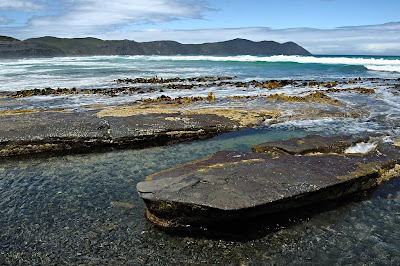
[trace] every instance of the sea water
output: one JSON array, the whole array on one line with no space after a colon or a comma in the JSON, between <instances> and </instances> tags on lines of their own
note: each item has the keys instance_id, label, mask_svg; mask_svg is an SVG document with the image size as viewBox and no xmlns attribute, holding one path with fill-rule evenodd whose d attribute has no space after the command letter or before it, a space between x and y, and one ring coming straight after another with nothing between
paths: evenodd
<instances>
[{"instance_id":1,"label":"sea water","mask_svg":"<svg viewBox=\"0 0 400 266\"><path fill-rule=\"evenodd\" d=\"M391 78L400 76L400 57L342 56L258 56L244 55L242 56L106 56L15 59L0 60L0 91L10 91L48 87L55 88L73 88L101 88L113 86L113 80L118 78L149 77L157 76L164 78L179 77L183 78L203 76L237 76L239 80L298 79L304 80L308 79L327 80L364 77Z\"/></svg>"},{"instance_id":2,"label":"sea water","mask_svg":"<svg viewBox=\"0 0 400 266\"><path fill-rule=\"evenodd\" d=\"M277 224L275 228L260 228L257 234L244 241L206 236L177 235L158 230L143 217L145 207L136 190L136 184L152 173L207 156L219 150L249 151L252 145L264 142L304 136L310 134L352 134L368 132L388 135L388 141L399 135L400 111L400 99L392 85L400 76L400 57L342 56L100 56L96 57L77 57L0 60L0 92L49 87L59 87L89 89L119 86L113 81L118 78L161 77L236 76L240 81L279 79L334 81L362 78L364 83L354 85L377 89L374 95L361 95L354 93L338 93L329 95L343 102L350 111L368 109L369 115L360 117L321 117L285 121L272 125L267 123L259 127L225 134L208 140L137 150L128 150L40 159L4 160L0 162L0 264L145 264L154 265L177 264L233 264L237 265L286 264L374 264L400 265L400 234L398 228L400 221L400 179L395 179L383 185L362 201L355 201L285 225ZM65 108L80 111L80 106L86 104L113 104L131 102L142 97L159 97L159 92L147 95L129 95L113 97L95 95L83 96L43 96L10 100L0 99L0 110L35 108ZM165 91L161 93L173 96L184 95L206 96L211 90L218 98L233 95L254 95L270 92L259 91L255 88L226 87L196 88L187 92ZM322 88L299 88L288 86L271 92L297 95ZM229 106L230 102L220 101L221 106ZM248 104L260 104L256 99ZM377 82L366 78L378 78Z\"/></svg>"},{"instance_id":3,"label":"sea water","mask_svg":"<svg viewBox=\"0 0 400 266\"><path fill-rule=\"evenodd\" d=\"M174 235L157 229L147 222L144 216L145 207L136 190L136 184L152 173L205 157L219 150L229 150L250 151L251 145L262 142L299 137L318 132L297 130L287 131L260 129L250 129L219 136L209 140L138 150L129 150L82 155L70 155L61 157L4 162L0 164L0 263L12 262L16 264L132 264L146 265L187 264L259 265L272 264L314 264L318 265L335 264L398 265L400 261L400 233L398 229L400 222L400 179L395 179L382 186L371 196L361 201L351 202L344 205L286 225L277 224L270 232L268 221L249 239L241 240L196 236Z\"/></svg>"}]
</instances>

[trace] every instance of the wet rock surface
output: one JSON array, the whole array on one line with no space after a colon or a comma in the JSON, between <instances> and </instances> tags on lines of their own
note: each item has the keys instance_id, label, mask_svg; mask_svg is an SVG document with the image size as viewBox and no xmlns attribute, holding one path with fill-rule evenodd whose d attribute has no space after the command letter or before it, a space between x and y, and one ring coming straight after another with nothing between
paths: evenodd
<instances>
[{"instance_id":1,"label":"wet rock surface","mask_svg":"<svg viewBox=\"0 0 400 266\"><path fill-rule=\"evenodd\" d=\"M1 129L0 140L2 142L19 142L41 140L59 138L80 138L84 139L103 138L107 138L107 132L105 123L99 119L90 115L68 112L53 112L38 112L23 114L0 116Z\"/></svg>"},{"instance_id":2,"label":"wet rock surface","mask_svg":"<svg viewBox=\"0 0 400 266\"><path fill-rule=\"evenodd\" d=\"M400 149L389 143L383 143L374 151L363 155L325 154L308 156L290 155L277 155L228 151L221 151L201 160L192 162L148 176L145 181L138 183L137 190L147 206L146 217L160 227L169 228L204 227L231 222L255 218L261 215L270 215L270 219L276 218L277 213L285 212L317 203L330 202L357 193L371 189L382 182L382 174L396 166L400 161ZM329 138L317 136L310 136L301 141L312 151L316 147L329 153L333 151L343 151L343 148L364 140L363 137L342 136ZM276 142L276 146L282 147L299 154L308 149L299 149L298 144L300 138L284 142ZM311 139L316 139L316 144L308 143ZM269 143L268 148L273 148L273 143Z\"/></svg>"},{"instance_id":3,"label":"wet rock surface","mask_svg":"<svg viewBox=\"0 0 400 266\"><path fill-rule=\"evenodd\" d=\"M107 149L127 147L144 147L204 138L226 132L260 125L265 127L274 124L284 124L289 121L298 121L323 118L370 119L373 111L365 108L355 109L336 97L337 93L357 94L367 97L375 92L373 88L363 88L362 85L375 86L377 91L381 85L390 91L398 86L398 80L368 79L348 79L330 81L302 80L260 80L238 81L236 77L216 76L184 78L155 78L135 78L117 79L107 88L50 88L26 90L11 92L0 92L1 98L0 122L3 126L0 130L0 156L43 154L49 152L57 154L61 153L88 152L99 149ZM327 139L313 139L304 144L288 143L277 146L271 151L267 144L254 147L257 151L265 153L293 153L305 154L320 151L325 152L329 147L309 147L309 143L324 143L329 146ZM95 104L83 104L77 107L76 102L87 98L104 100ZM330 153L339 152L354 140L340 140L342 147L337 142L335 146L338 150ZM110 104L107 99L123 99L124 95L133 100ZM48 104L38 106L35 97L43 97ZM235 90L238 95L224 93L218 94L220 90ZM242 88L251 94L239 92L234 88ZM300 93L291 93L299 88L310 88L306 91L300 89ZM393 120L391 127L396 127L399 121Z\"/></svg>"},{"instance_id":4,"label":"wet rock surface","mask_svg":"<svg viewBox=\"0 0 400 266\"><path fill-rule=\"evenodd\" d=\"M106 149L124 147L142 147L167 144L188 140L205 138L218 134L239 129L242 125L236 120L210 113L197 113L183 114L177 111L161 109L145 112L141 109L122 115L117 113L101 116L92 111L81 113L68 111L43 111L9 112L0 116L0 157L21 156L50 153L61 154L79 152L88 152L100 149Z\"/></svg>"},{"instance_id":5,"label":"wet rock surface","mask_svg":"<svg viewBox=\"0 0 400 266\"><path fill-rule=\"evenodd\" d=\"M344 153L346 148L349 148L357 143L364 142L368 142L371 138L367 136L340 135L338 136L330 136L310 135L303 138L293 138L289 140L281 141L269 142L256 145L251 148L255 152L269 154L282 154L303 155L313 153Z\"/></svg>"}]
</instances>

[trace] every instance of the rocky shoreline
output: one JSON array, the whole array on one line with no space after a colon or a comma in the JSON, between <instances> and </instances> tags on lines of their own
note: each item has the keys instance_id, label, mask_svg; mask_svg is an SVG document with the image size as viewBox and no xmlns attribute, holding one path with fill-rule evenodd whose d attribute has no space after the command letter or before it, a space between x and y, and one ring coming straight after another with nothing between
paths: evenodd
<instances>
[{"instance_id":1,"label":"rocky shoreline","mask_svg":"<svg viewBox=\"0 0 400 266\"><path fill-rule=\"evenodd\" d=\"M314 80L297 80L235 81L235 77L216 77L176 78L165 79L156 77L148 78L122 79L114 80L116 87L99 89L51 88L2 92L0 116L0 157L5 158L27 156L66 154L123 148L136 148L168 144L190 140L207 138L223 133L260 125L266 126L287 121L328 117L358 118L367 117L369 112L368 108L355 110L331 95L338 93L358 94L367 97L375 94L375 89L361 86L366 83L374 84L380 82L377 87L383 84L391 90L398 90L400 85L397 80L357 79L318 82ZM47 99L66 99L72 102L75 97L98 95L121 98L127 95L140 95L144 93L158 93L152 98L141 98L130 103L118 105L109 105L95 104L72 109L68 108L23 108L30 105L32 97L48 97ZM265 94L231 95L222 98L213 94L213 89L221 86L259 90L265 90ZM170 97L167 92L177 92L173 95L181 95L194 89L209 91L208 96L184 96ZM301 88L304 92L297 95L273 92L288 87Z\"/></svg>"},{"instance_id":2,"label":"rocky shoreline","mask_svg":"<svg viewBox=\"0 0 400 266\"><path fill-rule=\"evenodd\" d=\"M38 156L51 156L78 153L84 153L129 148L142 148L208 138L224 133L261 125L266 126L296 120L333 117L359 119L369 114L368 110L353 110L329 94L340 93L375 94L375 89L356 86L367 80L332 81L328 82L281 80L238 82L232 77L216 77L163 79L155 77L115 80L116 84L138 84L138 87L123 87L90 90L64 89L23 90L10 93L3 93L3 97L11 103L21 99L37 96L56 97L63 95L75 98L79 95L98 94L114 97L130 93L150 92L168 90L184 91L193 89L226 86L263 89L271 91L289 86L296 88L311 88L300 95L278 93L266 95L234 95L219 99L211 90L207 96L180 96L175 98L163 95L152 98L143 98L128 104L114 105L96 105L75 109L10 109L0 111L0 158L5 159ZM351 136L308 136L304 138L254 145L252 154L232 151L222 151L204 159L148 176L146 180L138 184L138 191L147 206L146 217L156 225L165 228L203 227L247 218L286 212L320 202L335 200L376 187L387 176L397 176L400 160L400 149L384 141L385 135L366 134ZM355 149L357 145L373 146L373 150L354 155L349 149ZM386 86L391 89L398 90L398 80L386 80ZM373 78L367 82L376 82Z\"/></svg>"},{"instance_id":3,"label":"rocky shoreline","mask_svg":"<svg viewBox=\"0 0 400 266\"><path fill-rule=\"evenodd\" d=\"M357 264L361 253L365 261L379 262L398 257L396 227L398 220L399 179L390 178L400 176L400 140L395 129L400 127L398 116L378 112L386 103L383 94L395 97L400 88L400 79L348 79L319 82L310 80L288 80L240 81L226 77L162 79L156 77L116 80L110 88L50 88L0 92L0 172L2 176L2 250L0 254L0 264L161 264L261 264L282 264L314 258L316 254L325 255L325 263L337 257L353 258L353 263ZM325 122L320 131L302 125ZM142 148L185 141L189 143L146 149ZM204 141L190 141L209 138L230 131L237 131ZM361 126L361 130L350 130L350 125ZM56 156L86 152L80 155ZM356 254L354 243L360 245ZM378 124L382 127L368 127Z\"/></svg>"}]
</instances>

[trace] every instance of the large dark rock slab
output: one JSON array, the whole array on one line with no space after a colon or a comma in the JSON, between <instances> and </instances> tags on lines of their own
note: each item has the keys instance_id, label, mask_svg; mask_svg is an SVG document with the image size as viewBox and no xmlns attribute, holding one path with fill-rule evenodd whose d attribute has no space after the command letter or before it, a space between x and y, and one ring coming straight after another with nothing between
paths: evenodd
<instances>
[{"instance_id":1,"label":"large dark rock slab","mask_svg":"<svg viewBox=\"0 0 400 266\"><path fill-rule=\"evenodd\" d=\"M99 117L93 112L38 111L32 110L11 111L6 115L0 115L0 157L43 155L48 154L52 155L118 148L137 148L161 145L196 139L207 138L222 133L238 129L241 125L237 121L213 114L181 114L177 112L166 111L161 109L158 113L138 113L126 116L109 116Z\"/></svg>"},{"instance_id":2,"label":"large dark rock slab","mask_svg":"<svg viewBox=\"0 0 400 266\"><path fill-rule=\"evenodd\" d=\"M162 227L185 227L189 225L203 226L267 214L273 214L319 202L334 200L358 192L372 188L381 182L381 173L394 167L400 160L400 150L390 144L381 144L378 151L363 155L325 155L305 156L283 155L279 156L255 153L245 153L230 151L222 151L202 160L193 162L157 173L147 177L146 181L140 182L137 186L137 190L147 206L147 219Z\"/></svg>"},{"instance_id":3,"label":"large dark rock slab","mask_svg":"<svg viewBox=\"0 0 400 266\"><path fill-rule=\"evenodd\" d=\"M77 138L86 139L107 138L107 125L100 119L90 115L81 113L63 112L53 112L38 112L13 115L0 116L0 142L20 142L39 141L43 140Z\"/></svg>"},{"instance_id":4,"label":"large dark rock slab","mask_svg":"<svg viewBox=\"0 0 400 266\"><path fill-rule=\"evenodd\" d=\"M0 116L0 157L23 156L29 156L47 153L52 154L79 152L84 151L91 150L98 146L99 142L107 141L109 137L106 124L101 120L95 117L85 114L66 112L34 112L32 113Z\"/></svg>"}]
</instances>

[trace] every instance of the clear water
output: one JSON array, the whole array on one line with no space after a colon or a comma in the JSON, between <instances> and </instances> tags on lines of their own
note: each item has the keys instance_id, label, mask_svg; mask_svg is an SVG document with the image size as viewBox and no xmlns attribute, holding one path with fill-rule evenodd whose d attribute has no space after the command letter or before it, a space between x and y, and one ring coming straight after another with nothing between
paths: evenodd
<instances>
[{"instance_id":1,"label":"clear water","mask_svg":"<svg viewBox=\"0 0 400 266\"><path fill-rule=\"evenodd\" d=\"M321 213L311 218L268 234L262 234L257 238L242 242L221 239L217 240L201 237L171 235L157 229L148 223L143 216L145 208L136 190L136 184L144 179L148 174L207 156L218 150L233 150L250 151L251 145L266 141L305 136L310 133L322 133L302 130L289 131L250 129L242 131L230 133L208 140L140 150L131 150L85 155L74 155L44 159L30 159L0 163L0 264L122 264L143 264L154 265L177 264L233 264L237 265L284 264L313 264L317 265L334 264L398 265L400 261L400 232L398 228L400 221L400 179L395 179L379 188L370 198L360 202L351 202L342 207ZM114 202L130 203L128 207L119 205Z\"/></svg>"}]
</instances>

